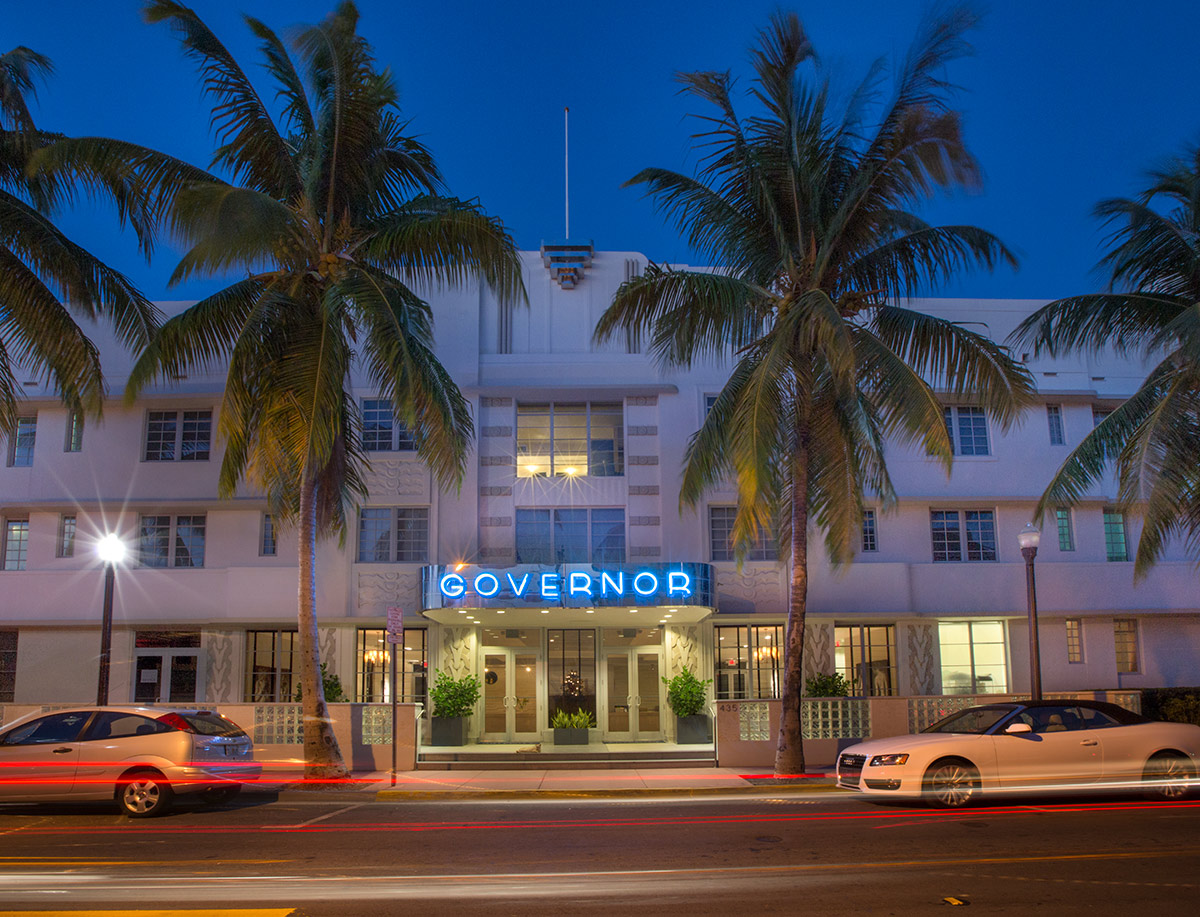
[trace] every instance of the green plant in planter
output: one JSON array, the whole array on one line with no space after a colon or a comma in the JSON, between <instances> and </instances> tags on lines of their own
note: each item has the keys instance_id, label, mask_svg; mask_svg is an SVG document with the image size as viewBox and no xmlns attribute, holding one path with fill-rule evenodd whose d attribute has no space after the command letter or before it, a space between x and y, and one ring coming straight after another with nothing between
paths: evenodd
<instances>
[{"instance_id":1,"label":"green plant in planter","mask_svg":"<svg viewBox=\"0 0 1200 917\"><path fill-rule=\"evenodd\" d=\"M435 684L430 690L430 697L433 708L432 715L436 718L464 717L471 715L481 694L482 687L478 678L473 675L467 675L457 679L450 675L435 669Z\"/></svg>"},{"instance_id":2,"label":"green plant in planter","mask_svg":"<svg viewBox=\"0 0 1200 917\"><path fill-rule=\"evenodd\" d=\"M327 670L327 663L323 662L320 665L320 673L326 702L330 703L345 702L349 700L344 691L340 678L337 674L330 674ZM295 693L295 702L302 702L302 689L298 686Z\"/></svg>"},{"instance_id":3,"label":"green plant in planter","mask_svg":"<svg viewBox=\"0 0 1200 917\"><path fill-rule=\"evenodd\" d=\"M840 673L828 674L821 673L807 678L805 684L804 694L813 697L846 697L850 695L850 684Z\"/></svg>"},{"instance_id":4,"label":"green plant in planter","mask_svg":"<svg viewBox=\"0 0 1200 917\"><path fill-rule=\"evenodd\" d=\"M676 717L694 716L705 712L707 701L706 689L712 683L712 679L700 680L685 666L682 671L669 680L664 676L661 681L668 686L667 702Z\"/></svg>"},{"instance_id":5,"label":"green plant in planter","mask_svg":"<svg viewBox=\"0 0 1200 917\"><path fill-rule=\"evenodd\" d=\"M579 729L596 728L596 723L594 717L589 711L568 712L562 709L558 709L551 719L551 727L557 729L565 729L572 728Z\"/></svg>"}]
</instances>

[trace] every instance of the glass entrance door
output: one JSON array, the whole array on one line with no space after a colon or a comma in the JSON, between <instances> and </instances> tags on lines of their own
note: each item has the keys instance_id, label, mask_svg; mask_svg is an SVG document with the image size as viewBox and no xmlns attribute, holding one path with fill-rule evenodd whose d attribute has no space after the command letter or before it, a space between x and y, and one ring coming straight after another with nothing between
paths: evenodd
<instances>
[{"instance_id":1,"label":"glass entrance door","mask_svg":"<svg viewBox=\"0 0 1200 917\"><path fill-rule=\"evenodd\" d=\"M606 647L604 651L604 667L606 678L605 721L602 725L605 741L653 741L662 739L661 650L657 647L636 647Z\"/></svg>"},{"instance_id":2,"label":"glass entrance door","mask_svg":"<svg viewBox=\"0 0 1200 917\"><path fill-rule=\"evenodd\" d=\"M540 736L538 726L538 686L541 675L540 653L533 649L514 647L485 647L483 685L484 714L481 737L482 742L515 742L538 741Z\"/></svg>"},{"instance_id":3,"label":"glass entrance door","mask_svg":"<svg viewBox=\"0 0 1200 917\"><path fill-rule=\"evenodd\" d=\"M135 657L133 699L135 703L195 703L198 698L198 654L173 652L147 653L139 651Z\"/></svg>"}]
</instances>

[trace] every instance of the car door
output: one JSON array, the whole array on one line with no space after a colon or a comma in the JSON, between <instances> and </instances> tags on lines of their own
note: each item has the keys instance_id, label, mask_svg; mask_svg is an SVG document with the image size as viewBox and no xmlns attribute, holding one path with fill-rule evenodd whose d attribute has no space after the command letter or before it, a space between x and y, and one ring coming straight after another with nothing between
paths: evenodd
<instances>
[{"instance_id":1,"label":"car door","mask_svg":"<svg viewBox=\"0 0 1200 917\"><path fill-rule=\"evenodd\" d=\"M1012 734L1002 731L994 736L998 774L1001 786L1037 788L1064 787L1093 784L1102 778L1103 749L1096 730L1086 729L1077 708L1069 705L1024 708L1012 722L1025 722L1032 728L1030 732Z\"/></svg>"},{"instance_id":2,"label":"car door","mask_svg":"<svg viewBox=\"0 0 1200 917\"><path fill-rule=\"evenodd\" d=\"M80 752L79 735L91 717L91 711L64 711L47 715L14 727L0 737L0 797L8 801L45 800L69 797L73 789Z\"/></svg>"},{"instance_id":3,"label":"car door","mask_svg":"<svg viewBox=\"0 0 1200 917\"><path fill-rule=\"evenodd\" d=\"M112 799L116 782L132 762L157 760L163 758L178 762L181 743L172 739L179 732L163 723L136 713L121 711L100 711L83 734L80 743L80 753L73 795L77 799Z\"/></svg>"}]
</instances>

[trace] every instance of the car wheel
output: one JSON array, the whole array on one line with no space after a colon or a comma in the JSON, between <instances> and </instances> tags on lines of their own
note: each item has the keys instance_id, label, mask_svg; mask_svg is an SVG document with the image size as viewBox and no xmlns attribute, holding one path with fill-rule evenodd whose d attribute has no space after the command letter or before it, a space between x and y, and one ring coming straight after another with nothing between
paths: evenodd
<instances>
[{"instance_id":1,"label":"car wheel","mask_svg":"<svg viewBox=\"0 0 1200 917\"><path fill-rule=\"evenodd\" d=\"M140 818L161 815L170 808L174 794L169 782L158 772L149 770L134 771L122 778L117 787L117 801L124 812L131 818Z\"/></svg>"},{"instance_id":2,"label":"car wheel","mask_svg":"<svg viewBox=\"0 0 1200 917\"><path fill-rule=\"evenodd\" d=\"M1183 757L1177 754L1162 754L1154 757L1147 764L1143 773L1143 781L1151 784L1145 792L1151 799L1176 801L1182 799L1189 795L1192 789L1189 782L1193 776L1191 767Z\"/></svg>"},{"instance_id":3,"label":"car wheel","mask_svg":"<svg viewBox=\"0 0 1200 917\"><path fill-rule=\"evenodd\" d=\"M203 799L207 803L216 805L228 803L233 800L241 793L242 789L241 785L233 785L231 786L211 788L205 792Z\"/></svg>"},{"instance_id":4,"label":"car wheel","mask_svg":"<svg viewBox=\"0 0 1200 917\"><path fill-rule=\"evenodd\" d=\"M923 783L925 798L934 806L945 808L957 808L965 806L976 800L980 791L980 779L978 770L963 759L938 761L926 772Z\"/></svg>"}]
</instances>

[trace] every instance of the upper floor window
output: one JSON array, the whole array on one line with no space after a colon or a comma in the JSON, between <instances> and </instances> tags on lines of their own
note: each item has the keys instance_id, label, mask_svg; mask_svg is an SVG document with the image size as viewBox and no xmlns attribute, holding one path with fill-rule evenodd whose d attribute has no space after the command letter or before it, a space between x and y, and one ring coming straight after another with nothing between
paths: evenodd
<instances>
[{"instance_id":1,"label":"upper floor window","mask_svg":"<svg viewBox=\"0 0 1200 917\"><path fill-rule=\"evenodd\" d=\"M574 563L623 563L626 558L625 514L623 509L517 509L516 514L516 563L545 564Z\"/></svg>"},{"instance_id":2,"label":"upper floor window","mask_svg":"<svg viewBox=\"0 0 1200 917\"><path fill-rule=\"evenodd\" d=\"M1123 562L1129 559L1127 546L1124 514L1112 507L1105 507L1103 511L1104 528L1106 549L1106 557L1107 561Z\"/></svg>"},{"instance_id":3,"label":"upper floor window","mask_svg":"<svg viewBox=\"0 0 1200 917\"><path fill-rule=\"evenodd\" d=\"M1065 442L1065 435L1063 423L1061 404L1047 404L1046 407L1050 445L1063 445Z\"/></svg>"},{"instance_id":4,"label":"upper floor window","mask_svg":"<svg viewBox=\"0 0 1200 917\"><path fill-rule=\"evenodd\" d=\"M981 456L990 455L990 451L986 419L983 408L967 406L948 406L943 409L947 432L955 455L966 456Z\"/></svg>"},{"instance_id":5,"label":"upper floor window","mask_svg":"<svg viewBox=\"0 0 1200 917\"><path fill-rule=\"evenodd\" d=\"M358 562L426 563L428 559L429 531L429 511L427 507L373 507L360 510L359 529Z\"/></svg>"},{"instance_id":6,"label":"upper floor window","mask_svg":"<svg viewBox=\"0 0 1200 917\"><path fill-rule=\"evenodd\" d=\"M734 506L709 506L709 520L711 557L714 562L737 560L732 538L737 510ZM750 561L778 561L778 547L768 533L759 526L755 541L746 554L744 559Z\"/></svg>"},{"instance_id":7,"label":"upper floor window","mask_svg":"<svg viewBox=\"0 0 1200 917\"><path fill-rule=\"evenodd\" d=\"M517 476L522 477L563 476L619 476L624 474L623 405L615 403L561 403L517 404Z\"/></svg>"},{"instance_id":8,"label":"upper floor window","mask_svg":"<svg viewBox=\"0 0 1200 917\"><path fill-rule=\"evenodd\" d=\"M363 428L363 447L366 452L414 451L416 447L415 441L407 428L396 418L393 402L389 399L376 398L362 400Z\"/></svg>"},{"instance_id":9,"label":"upper floor window","mask_svg":"<svg viewBox=\"0 0 1200 917\"><path fill-rule=\"evenodd\" d=\"M68 418L64 451L75 453L82 451L82 445L84 426L84 419L82 414L78 412L72 412Z\"/></svg>"},{"instance_id":10,"label":"upper floor window","mask_svg":"<svg viewBox=\"0 0 1200 917\"><path fill-rule=\"evenodd\" d=\"M864 552L874 552L878 550L876 520L876 515L873 509L864 510L863 516L861 540L861 550Z\"/></svg>"},{"instance_id":11,"label":"upper floor window","mask_svg":"<svg viewBox=\"0 0 1200 917\"><path fill-rule=\"evenodd\" d=\"M181 568L199 568L204 566L206 531L206 516L202 514L175 515L141 515L139 526L139 562L142 566L160 568L172 567Z\"/></svg>"},{"instance_id":12,"label":"upper floor window","mask_svg":"<svg viewBox=\"0 0 1200 917\"><path fill-rule=\"evenodd\" d=\"M933 555L934 562L963 561L995 561L997 557L994 512L989 510L934 510L930 512Z\"/></svg>"},{"instance_id":13,"label":"upper floor window","mask_svg":"<svg viewBox=\"0 0 1200 917\"><path fill-rule=\"evenodd\" d=\"M1098 407L1094 406L1092 410L1093 420L1094 427L1098 426L1112 414L1112 410L1108 408Z\"/></svg>"},{"instance_id":14,"label":"upper floor window","mask_svg":"<svg viewBox=\"0 0 1200 917\"><path fill-rule=\"evenodd\" d=\"M262 517L260 544L260 556L275 556L277 552L277 545L274 518L272 514L265 513Z\"/></svg>"},{"instance_id":15,"label":"upper floor window","mask_svg":"<svg viewBox=\"0 0 1200 917\"><path fill-rule=\"evenodd\" d=\"M1060 507L1055 510L1059 550L1065 552L1070 552L1075 550L1072 522L1070 508Z\"/></svg>"},{"instance_id":16,"label":"upper floor window","mask_svg":"<svg viewBox=\"0 0 1200 917\"><path fill-rule=\"evenodd\" d=\"M64 514L60 518L56 555L61 558L68 558L74 556L77 527L77 517L73 514Z\"/></svg>"},{"instance_id":17,"label":"upper floor window","mask_svg":"<svg viewBox=\"0 0 1200 917\"><path fill-rule=\"evenodd\" d=\"M1116 669L1118 673L1135 673L1139 671L1138 662L1138 636L1136 619L1130 618L1115 618L1114 623L1114 635L1116 659Z\"/></svg>"},{"instance_id":18,"label":"upper floor window","mask_svg":"<svg viewBox=\"0 0 1200 917\"><path fill-rule=\"evenodd\" d=\"M3 569L7 571L17 571L24 570L26 566L29 532L29 519L6 519L4 523L3 541L0 545L0 552Z\"/></svg>"},{"instance_id":19,"label":"upper floor window","mask_svg":"<svg viewBox=\"0 0 1200 917\"><path fill-rule=\"evenodd\" d=\"M185 411L148 411L144 455L144 461L206 461L210 458L212 415L211 410L189 410Z\"/></svg>"},{"instance_id":20,"label":"upper floor window","mask_svg":"<svg viewBox=\"0 0 1200 917\"><path fill-rule=\"evenodd\" d=\"M9 440L7 464L12 467L28 467L32 465L36 433L37 417L34 415L18 417L15 429Z\"/></svg>"}]
</instances>

